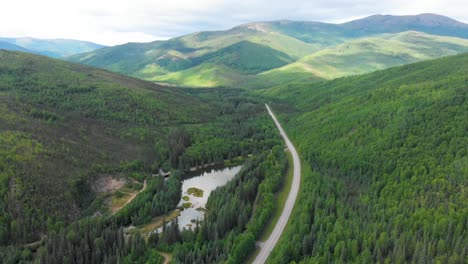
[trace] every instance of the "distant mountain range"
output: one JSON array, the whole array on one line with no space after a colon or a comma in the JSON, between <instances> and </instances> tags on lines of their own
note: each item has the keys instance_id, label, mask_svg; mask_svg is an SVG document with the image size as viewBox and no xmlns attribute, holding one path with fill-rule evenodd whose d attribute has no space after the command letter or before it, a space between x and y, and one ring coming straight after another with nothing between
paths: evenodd
<instances>
[{"instance_id":1,"label":"distant mountain range","mask_svg":"<svg viewBox=\"0 0 468 264\"><path fill-rule=\"evenodd\" d=\"M16 51L31 52L31 51L22 47L8 42L0 41L0 49L8 50L12 51Z\"/></svg>"},{"instance_id":2,"label":"distant mountain range","mask_svg":"<svg viewBox=\"0 0 468 264\"><path fill-rule=\"evenodd\" d=\"M40 39L25 37L27 38L0 38L0 49L28 52L47 56L56 58L60 58L80 53L89 52L106 46L90 42L76 40L66 39Z\"/></svg>"},{"instance_id":3,"label":"distant mountain range","mask_svg":"<svg viewBox=\"0 0 468 264\"><path fill-rule=\"evenodd\" d=\"M444 16L432 14L423 14L412 16L399 16L377 15L341 24L334 24L317 22L281 21L247 23L225 31L200 32L167 40L147 43L130 43L113 47L109 47L68 57L68 60L107 69L148 80L185 86L204 87L228 86L235 87L254 87L258 88L290 82L308 82L361 73L422 60L460 53L468 51L468 25Z\"/></svg>"}]
</instances>

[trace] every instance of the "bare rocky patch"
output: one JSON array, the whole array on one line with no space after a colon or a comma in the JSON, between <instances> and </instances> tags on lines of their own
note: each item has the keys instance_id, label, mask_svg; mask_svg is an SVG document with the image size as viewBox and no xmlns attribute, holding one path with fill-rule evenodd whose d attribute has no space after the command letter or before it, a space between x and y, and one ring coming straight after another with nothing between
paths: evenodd
<instances>
[{"instance_id":1,"label":"bare rocky patch","mask_svg":"<svg viewBox=\"0 0 468 264\"><path fill-rule=\"evenodd\" d=\"M125 185L126 181L125 179L121 178L117 178L111 175L103 175L97 180L93 186L93 190L100 193L109 192L117 190L121 188Z\"/></svg>"}]
</instances>

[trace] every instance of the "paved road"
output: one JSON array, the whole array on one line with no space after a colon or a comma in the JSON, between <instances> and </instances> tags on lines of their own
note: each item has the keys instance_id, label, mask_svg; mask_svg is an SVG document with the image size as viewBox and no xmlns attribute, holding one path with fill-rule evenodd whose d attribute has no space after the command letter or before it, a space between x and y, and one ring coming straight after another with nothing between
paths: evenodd
<instances>
[{"instance_id":1,"label":"paved road","mask_svg":"<svg viewBox=\"0 0 468 264\"><path fill-rule=\"evenodd\" d=\"M255 264L265 263L271 252L275 246L279 239L285 227L292 212L296 199L298 195L300 184L301 171L300 160L298 154L295 148L291 142L273 113L268 105L266 105L267 110L274 121L281 135L285 141L287 146L291 153L293 158L293 164L294 168L293 173L293 180L290 192L286 201L285 207L273 231L268 239L262 244L261 249L259 253L253 262Z\"/></svg>"}]
</instances>

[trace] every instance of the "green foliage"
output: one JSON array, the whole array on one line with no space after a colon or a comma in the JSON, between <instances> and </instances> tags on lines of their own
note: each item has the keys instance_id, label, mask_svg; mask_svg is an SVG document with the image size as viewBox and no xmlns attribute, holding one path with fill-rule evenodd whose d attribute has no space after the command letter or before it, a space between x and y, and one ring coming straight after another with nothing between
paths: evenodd
<instances>
[{"instance_id":1,"label":"green foliage","mask_svg":"<svg viewBox=\"0 0 468 264\"><path fill-rule=\"evenodd\" d=\"M26 172L23 163L33 162L36 157L43 152L42 146L36 141L26 134L8 131L0 132L0 232L0 245L8 244L11 241L25 241L35 238L34 230L42 225L41 221L43 216L35 208L30 195L25 189L29 186L25 179L20 177L15 177L12 175L18 175L22 176ZM22 217L17 216L22 213Z\"/></svg>"},{"instance_id":2,"label":"green foliage","mask_svg":"<svg viewBox=\"0 0 468 264\"><path fill-rule=\"evenodd\" d=\"M112 225L108 225L103 221L98 219L76 222L65 229L61 229L58 233L53 232L49 233L44 243L44 247L40 249L38 259L40 263L163 263L162 257L158 255L156 251L148 248L144 239L138 235L125 236L122 228Z\"/></svg>"},{"instance_id":3,"label":"green foliage","mask_svg":"<svg viewBox=\"0 0 468 264\"><path fill-rule=\"evenodd\" d=\"M303 177L300 196L289 225L270 259L272 263L304 262L367 263L377 262L381 263L426 262L432 261L462 263L460 256L466 255L467 236L466 231L467 200L464 191L468 166L466 148L468 144L466 136L468 105L466 100L468 79L467 72L468 54L389 69L361 76L338 79L334 81L310 85L295 85L278 89L274 92L283 96L284 101L296 106L298 111L287 119L286 127L299 148L303 161Z\"/></svg>"},{"instance_id":4,"label":"green foliage","mask_svg":"<svg viewBox=\"0 0 468 264\"><path fill-rule=\"evenodd\" d=\"M188 188L188 191L187 191L189 195L192 195L196 197L203 197L203 190L193 187Z\"/></svg>"}]
</instances>

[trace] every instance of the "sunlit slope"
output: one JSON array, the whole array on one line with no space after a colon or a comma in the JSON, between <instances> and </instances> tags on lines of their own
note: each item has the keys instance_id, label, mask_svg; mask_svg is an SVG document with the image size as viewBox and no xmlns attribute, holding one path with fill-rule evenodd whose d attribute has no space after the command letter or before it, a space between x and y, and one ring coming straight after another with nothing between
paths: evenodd
<instances>
[{"instance_id":1,"label":"sunlit slope","mask_svg":"<svg viewBox=\"0 0 468 264\"><path fill-rule=\"evenodd\" d=\"M250 42L251 46L255 44L268 50L275 50L275 52L284 54L290 58L297 59L317 50L314 45L308 44L294 38L272 32L259 32L255 30L242 28L238 28L227 31L211 32L201 32L165 41L158 41L150 43L131 43L99 50L70 57L69 60L93 66L100 67L138 77L148 79L198 66L200 63L207 62L203 59L213 59L213 55L222 54L230 47L238 47Z\"/></svg>"},{"instance_id":2,"label":"sunlit slope","mask_svg":"<svg viewBox=\"0 0 468 264\"><path fill-rule=\"evenodd\" d=\"M186 86L230 86L235 85L246 79L248 75L252 75L274 68L283 66L295 60L284 53L266 46L246 41L242 41L212 53L207 54L195 59L193 63L199 63L198 65L185 70L153 78L151 80L185 85Z\"/></svg>"},{"instance_id":3,"label":"sunlit slope","mask_svg":"<svg viewBox=\"0 0 468 264\"><path fill-rule=\"evenodd\" d=\"M303 58L298 61L280 68L275 69L259 74L256 78L259 83L263 80L267 81L273 79L277 79L278 83L295 82L305 82L310 80L312 76L325 79L331 79L344 76L360 74L399 65L445 56L452 55L468 51L468 40L459 38L429 35L424 33L410 31L396 34L386 34L375 37L358 39L319 51ZM288 78L289 75L297 78ZM283 79L277 76L284 76Z\"/></svg>"}]
</instances>

